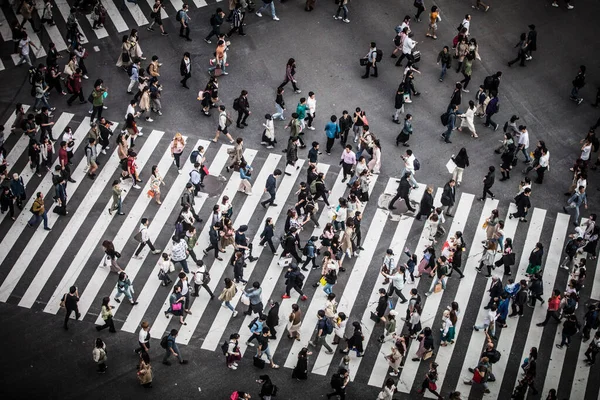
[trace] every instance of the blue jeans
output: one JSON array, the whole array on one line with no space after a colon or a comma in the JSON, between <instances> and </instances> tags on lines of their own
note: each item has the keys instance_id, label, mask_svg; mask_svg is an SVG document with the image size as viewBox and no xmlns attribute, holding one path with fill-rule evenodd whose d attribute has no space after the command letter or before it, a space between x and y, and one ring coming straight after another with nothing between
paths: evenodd
<instances>
[{"instance_id":1,"label":"blue jeans","mask_svg":"<svg viewBox=\"0 0 600 400\"><path fill-rule=\"evenodd\" d=\"M270 348L268 346L264 349L260 350L259 351L257 347L257 358L261 358L262 357L262 353L260 357L259 356L259 352L264 353L267 357L268 361L272 363L272 356L270 352Z\"/></svg>"},{"instance_id":2,"label":"blue jeans","mask_svg":"<svg viewBox=\"0 0 600 400\"><path fill-rule=\"evenodd\" d=\"M275 119L279 119L284 120L285 118L283 114L284 114L284 110L283 109L280 105L276 103L275 106L276 106L276 110L277 112L272 115L272 118Z\"/></svg>"},{"instance_id":3,"label":"blue jeans","mask_svg":"<svg viewBox=\"0 0 600 400\"><path fill-rule=\"evenodd\" d=\"M412 186L417 186L418 184L415 178L414 177L414 172L412 172L410 176L409 180ZM404 167L400 175L402 178L408 170L405 168Z\"/></svg>"},{"instance_id":4,"label":"blue jeans","mask_svg":"<svg viewBox=\"0 0 600 400\"><path fill-rule=\"evenodd\" d=\"M332 293L332 289L334 285L329 283L326 283L324 287L323 286L323 291L328 295Z\"/></svg>"},{"instance_id":5,"label":"blue jeans","mask_svg":"<svg viewBox=\"0 0 600 400\"><path fill-rule=\"evenodd\" d=\"M118 289L118 291L116 295L115 296L116 299L120 298L123 293L128 299L128 300L132 302L133 300L133 296L131 290L131 286L130 286L125 290Z\"/></svg>"},{"instance_id":6,"label":"blue jeans","mask_svg":"<svg viewBox=\"0 0 600 400\"><path fill-rule=\"evenodd\" d=\"M446 74L447 70L447 65L444 63L442 63L442 69L441 74L439 79L442 79L443 80Z\"/></svg>"},{"instance_id":7,"label":"blue jeans","mask_svg":"<svg viewBox=\"0 0 600 400\"><path fill-rule=\"evenodd\" d=\"M269 2L271 3L264 3L262 7L257 11L257 13L261 13L270 7L270 12L273 18L277 17L276 16L274 1Z\"/></svg>"},{"instance_id":8,"label":"blue jeans","mask_svg":"<svg viewBox=\"0 0 600 400\"><path fill-rule=\"evenodd\" d=\"M214 66L210 67L209 67L208 71L212 71L216 69L220 66L222 72L226 72L225 64L224 61L217 61Z\"/></svg>"},{"instance_id":9,"label":"blue jeans","mask_svg":"<svg viewBox=\"0 0 600 400\"><path fill-rule=\"evenodd\" d=\"M441 281L443 291L444 290L446 289L446 279L445 277L440 280L436 274L433 278L431 285L427 293L430 294L432 294L437 283Z\"/></svg>"},{"instance_id":10,"label":"blue jeans","mask_svg":"<svg viewBox=\"0 0 600 400\"><path fill-rule=\"evenodd\" d=\"M444 139L449 142L451 134L453 130L453 127L450 123L447 128L447 131L443 133Z\"/></svg>"},{"instance_id":11,"label":"blue jeans","mask_svg":"<svg viewBox=\"0 0 600 400\"><path fill-rule=\"evenodd\" d=\"M566 206L566 210L569 212L572 208L574 211L574 221L575 223L579 223L579 219L580 215L579 208L581 206L574 204L576 203L571 203Z\"/></svg>"},{"instance_id":12,"label":"blue jeans","mask_svg":"<svg viewBox=\"0 0 600 400\"><path fill-rule=\"evenodd\" d=\"M571 93L571 98L577 99L578 97L579 99L578 93L578 89L577 87L573 87Z\"/></svg>"},{"instance_id":13,"label":"blue jeans","mask_svg":"<svg viewBox=\"0 0 600 400\"><path fill-rule=\"evenodd\" d=\"M40 105L45 106L46 106L50 111L51 107L49 104L45 95L41 95L43 96L40 98L36 98L34 105L34 108L37 109L41 109Z\"/></svg>"},{"instance_id":14,"label":"blue jeans","mask_svg":"<svg viewBox=\"0 0 600 400\"><path fill-rule=\"evenodd\" d=\"M233 313L235 311L234 308L229 301L225 301L224 303L226 307L230 309Z\"/></svg>"},{"instance_id":15,"label":"blue jeans","mask_svg":"<svg viewBox=\"0 0 600 400\"><path fill-rule=\"evenodd\" d=\"M562 336L562 340L560 344L560 346L569 345L571 342L571 335L566 335L563 331Z\"/></svg>"},{"instance_id":16,"label":"blue jeans","mask_svg":"<svg viewBox=\"0 0 600 400\"><path fill-rule=\"evenodd\" d=\"M42 219L44 223L44 228L48 228L48 224L47 213L45 210L44 213L41 215L34 214L29 221L28 224L31 226L37 225L39 223L40 219Z\"/></svg>"},{"instance_id":17,"label":"blue jeans","mask_svg":"<svg viewBox=\"0 0 600 400\"><path fill-rule=\"evenodd\" d=\"M482 325L477 325L474 327L481 330L485 330L487 329L490 336L495 336L495 322L493 322L490 324L485 323Z\"/></svg>"},{"instance_id":18,"label":"blue jeans","mask_svg":"<svg viewBox=\"0 0 600 400\"><path fill-rule=\"evenodd\" d=\"M336 13L336 17L339 17L340 11L343 11L343 19L347 19L347 16L348 10L346 5L340 5Z\"/></svg>"},{"instance_id":19,"label":"blue jeans","mask_svg":"<svg viewBox=\"0 0 600 400\"><path fill-rule=\"evenodd\" d=\"M174 342L172 347L173 351L177 354L177 357L180 363L183 362L183 359L181 354L176 343ZM170 349L168 348L167 347L165 355L163 359L163 363L164 361L165 363L172 354Z\"/></svg>"},{"instance_id":20,"label":"blue jeans","mask_svg":"<svg viewBox=\"0 0 600 400\"><path fill-rule=\"evenodd\" d=\"M172 260L174 264L178 262L180 263L183 269L186 274L189 274L189 271L187 261L188 260L185 259L177 261Z\"/></svg>"},{"instance_id":21,"label":"blue jeans","mask_svg":"<svg viewBox=\"0 0 600 400\"><path fill-rule=\"evenodd\" d=\"M528 148L524 148L524 146L521 150L521 151L524 155L527 162L529 162L531 161L531 157L530 159Z\"/></svg>"}]
</instances>

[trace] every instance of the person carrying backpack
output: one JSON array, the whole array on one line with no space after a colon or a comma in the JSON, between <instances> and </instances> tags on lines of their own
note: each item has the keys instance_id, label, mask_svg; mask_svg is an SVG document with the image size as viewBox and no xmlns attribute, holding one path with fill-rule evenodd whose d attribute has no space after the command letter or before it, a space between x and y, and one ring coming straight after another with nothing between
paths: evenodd
<instances>
[{"instance_id":1,"label":"person carrying backpack","mask_svg":"<svg viewBox=\"0 0 600 400\"><path fill-rule=\"evenodd\" d=\"M292 288L296 290L300 295L303 301L307 300L307 296L303 293L302 288L305 277L300 271L296 263L292 263L288 268L285 277L285 283L286 287L284 296L282 294L282 299L290 299L290 292ZM313 261L314 263L314 256ZM314 244L313 247L314 250Z\"/></svg>"},{"instance_id":2,"label":"person carrying backpack","mask_svg":"<svg viewBox=\"0 0 600 400\"><path fill-rule=\"evenodd\" d=\"M179 36L185 38L188 42L193 40L189 37L190 29L189 25L191 20L187 12L189 7L187 3L183 3L182 9L178 11L176 15L176 19L180 24L180 31ZM216 11L220 10L220 8ZM210 43L210 41L207 42Z\"/></svg>"},{"instance_id":3,"label":"person carrying backpack","mask_svg":"<svg viewBox=\"0 0 600 400\"><path fill-rule=\"evenodd\" d=\"M225 13L223 11L220 7L216 9L216 12L210 18L211 31L209 33L204 39L205 42L210 44L212 36L219 37L221 33L220 28L223 23L225 17Z\"/></svg>"},{"instance_id":4,"label":"person carrying backpack","mask_svg":"<svg viewBox=\"0 0 600 400\"><path fill-rule=\"evenodd\" d=\"M334 354L332 349L327 342L326 337L333 332L333 324L331 320L325 316L325 310L319 310L317 314L318 320L315 330L309 343L310 346L317 347L321 345L327 349L325 354ZM328 398L332 397L328 395Z\"/></svg>"},{"instance_id":5,"label":"person carrying backpack","mask_svg":"<svg viewBox=\"0 0 600 400\"><path fill-rule=\"evenodd\" d=\"M572 88L570 98L571 100L576 102L579 106L583 101L583 98L579 97L579 90L585 86L585 78L586 66L580 65L578 73L575 78L572 82Z\"/></svg>"},{"instance_id":6,"label":"person carrying backpack","mask_svg":"<svg viewBox=\"0 0 600 400\"><path fill-rule=\"evenodd\" d=\"M278 391L277 386L273 384L269 376L267 375L260 375L257 381L258 384L262 384L261 391L260 389L259 395L262 400L271 400L274 395L275 397Z\"/></svg>"},{"instance_id":7,"label":"person carrying backpack","mask_svg":"<svg viewBox=\"0 0 600 400\"><path fill-rule=\"evenodd\" d=\"M379 50L377 50L375 42L371 42L369 51L363 59L365 63L366 69L365 74L361 77L366 80L369 76L378 77L377 62L381 60L380 54L381 54ZM375 73L369 74L372 67Z\"/></svg>"}]
</instances>

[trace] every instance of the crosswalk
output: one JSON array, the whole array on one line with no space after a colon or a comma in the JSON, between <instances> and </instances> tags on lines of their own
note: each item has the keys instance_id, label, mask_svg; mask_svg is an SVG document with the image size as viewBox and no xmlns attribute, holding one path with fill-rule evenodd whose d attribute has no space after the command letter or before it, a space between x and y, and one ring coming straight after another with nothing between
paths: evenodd
<instances>
[{"instance_id":1,"label":"crosswalk","mask_svg":"<svg viewBox=\"0 0 600 400\"><path fill-rule=\"evenodd\" d=\"M155 0L139 0L136 4L123 0L101 0L107 12L106 22L103 28L93 29L94 22L90 12L77 11L77 21L82 37L83 44L95 39L103 39L110 36L117 37L127 33L133 29L143 29L152 21L149 16ZM29 25L27 29L30 40L40 49L32 52L36 59L45 58L48 43L53 42L59 52L67 50L68 46L66 38L66 23L71 7L66 0L51 0L53 7L53 15L56 25L42 24L40 33L34 33ZM21 23L23 18L20 14L14 12L13 8L5 8L0 11L0 35L5 42L12 41L11 22L16 19ZM182 8L183 0L165 0L161 12L161 19L173 18L173 24L176 12ZM2 55L0 62L0 71L19 62L20 58L18 54ZM194 0L189 3L190 9L207 7L223 0ZM44 0L35 0L37 13L41 17L44 6ZM36 28L40 22L38 18L36 22ZM124 2L125 8L121 9Z\"/></svg>"},{"instance_id":2,"label":"crosswalk","mask_svg":"<svg viewBox=\"0 0 600 400\"><path fill-rule=\"evenodd\" d=\"M240 332L241 353L246 353L251 316L235 318L203 289L192 302L185 326L165 316L171 290L160 286L157 257L145 248L138 259L131 257L137 245L133 238L142 217L150 218L149 237L156 246L169 254L175 218L180 208L180 199L193 167L187 158L192 149L202 146L207 150L207 165L211 178L218 182L217 193L200 193L196 200L195 212L208 221L213 206L226 194L234 203L233 226L248 225L257 261L248 263L243 273L247 280L261 282L264 304L269 299L279 299L283 291L283 272L277 259L259 245L259 235L267 218L274 218L279 235L287 210L295 204L295 191L305 176L307 162L301 153L297 168L289 167L277 186L277 205L264 210L258 203L264 198L263 189L268 176L276 168L285 169L285 158L278 152L246 149L243 156L253 168L251 195L239 193L240 174L226 172L229 145L221 145L183 133L186 142L185 163L180 174L173 168L169 145L172 134L157 130L146 131L136 142L138 150L137 164L143 178L149 177L151 166L156 165L166 183L159 206L146 195L150 183L144 178L144 188L137 190L124 183L123 203L126 217L112 216L106 211L111 203L110 183L117 177L119 160L113 140L108 155L99 155L100 169L94 181L85 178L86 162L81 146L89 129L89 117L78 120L74 114L62 113L55 117L54 137L68 126L74 130L75 142L72 177L77 181L69 184L68 217L48 212L52 232L26 227L34 193L41 192L50 200L53 191L50 173L38 178L26 163L28 138L7 135L9 169L22 175L27 185L28 202L14 222L0 214L0 301L51 314L60 314L59 300L72 284L78 286L81 298L78 306L84 321L98 323L101 298L116 295L115 278L103 264L102 240L111 240L123 257L118 261L133 283L138 304L134 306L115 304L114 314L118 330L136 334L142 321L151 323L151 337L158 339L173 327L180 329L177 341L184 345L194 343L209 351L219 351L218 346L233 332ZM505 237L520 237L514 247L518 260L513 277L517 281L524 277L529 254L539 240L547 249L543 277L546 296L553 287L565 287L568 276L558 268L571 223L568 215L534 207L527 224L506 217L516 206L489 199L482 204L470 193L459 193L454 217L445 223L448 237L461 230L468 245L463 279L451 278L445 291L425 297L430 281L425 277L405 286L405 296L412 287L417 287L423 298L422 326L431 326L438 344L442 311L453 301L458 302L461 310L456 328L456 345L436 348L439 377L437 384L444 394L456 388L467 398L478 389L462 384L468 376L468 368L477 364L485 339L482 332L474 332L466 321L481 320L488 300L486 279L476 272L486 234L481 226L492 210L498 208L505 221ZM362 229L364 250L343 262L347 272L341 274L334 291L338 296L338 308L363 326L365 357L350 356L350 378L380 388L388 377L387 355L392 344L389 340L382 344L377 341L383 330L369 318L375 308L382 279L378 273L385 250L392 247L398 264L406 261L402 251L407 247L420 256L430 241L423 224L409 215L391 218L389 211L376 207L380 194L395 194L397 181L374 175L369 186L370 199L365 205ZM493 367L496 379L485 398L505 399L519 377L519 366L531 347L546 348L548 353L540 357L537 387L545 392L560 382L559 397L583 399L598 388L595 383L585 384L594 372L581 362L587 346L575 338L570 349L557 349L561 328L535 326L545 316L545 308L539 305L519 319L509 319L507 328L499 329L497 348L503 356ZM301 301L294 290L290 299L280 300L278 335L269 345L276 362L287 368L295 367L298 353L309 341L317 321L317 311L325 305L325 297L320 288L313 290L310 284L317 280L318 272L305 272L307 301ZM420 386L427 365L410 361L417 345L412 342L397 384L400 393L414 393ZM329 200L333 204L348 191L336 161L324 157L316 168L326 174L326 185L331 188ZM211 273L210 288L217 296L223 287L223 278L232 275L227 261L233 250L229 248L221 261L205 258ZM328 376L338 365L341 355L318 349L311 358L311 373ZM286 339L287 318L293 303L299 303L304 313L300 342ZM600 275L594 262L588 264L588 278L581 298L600 299ZM318 218L320 227L301 232L302 240L321 234L322 228L331 218L328 208L322 206ZM200 230L196 252L199 258L208 242L209 224L203 223ZM398 312L397 333L403 332L406 306L393 298L393 307ZM427 186L422 182L411 194L411 200L419 201ZM565 358L577 354L577 368L565 368ZM239 310L243 310L239 292L230 303ZM440 205L442 189L437 187L433 204ZM14 113L4 123L8 128L14 120Z\"/></svg>"}]
</instances>

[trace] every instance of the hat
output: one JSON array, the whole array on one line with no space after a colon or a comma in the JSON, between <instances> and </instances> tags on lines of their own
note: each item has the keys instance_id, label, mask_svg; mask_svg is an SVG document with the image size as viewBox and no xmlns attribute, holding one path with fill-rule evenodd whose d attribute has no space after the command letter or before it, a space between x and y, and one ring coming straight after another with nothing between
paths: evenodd
<instances>
[{"instance_id":1,"label":"hat","mask_svg":"<svg viewBox=\"0 0 600 400\"><path fill-rule=\"evenodd\" d=\"M246 225L241 225L238 229L238 231L242 233L248 230L248 226Z\"/></svg>"}]
</instances>

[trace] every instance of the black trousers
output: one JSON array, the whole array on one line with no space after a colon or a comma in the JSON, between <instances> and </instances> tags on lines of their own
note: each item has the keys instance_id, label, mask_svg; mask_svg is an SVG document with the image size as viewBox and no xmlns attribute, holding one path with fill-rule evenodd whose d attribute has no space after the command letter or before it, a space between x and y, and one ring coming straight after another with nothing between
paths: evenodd
<instances>
[{"instance_id":1,"label":"black trousers","mask_svg":"<svg viewBox=\"0 0 600 400\"><path fill-rule=\"evenodd\" d=\"M316 257L307 257L302 266L303 268L307 266L312 260L312 266L315 267L317 266L316 261Z\"/></svg>"},{"instance_id":2,"label":"black trousers","mask_svg":"<svg viewBox=\"0 0 600 400\"><path fill-rule=\"evenodd\" d=\"M180 81L183 86L187 86L186 85L187 80L191 77L191 73L187 73L182 77L184 78Z\"/></svg>"},{"instance_id":3,"label":"black trousers","mask_svg":"<svg viewBox=\"0 0 600 400\"><path fill-rule=\"evenodd\" d=\"M372 67L373 69L373 76L376 77L378 76L378 70L376 64L374 65L370 62L368 62L366 66L366 69L364 77L368 77L370 75L370 71Z\"/></svg>"},{"instance_id":4,"label":"black trousers","mask_svg":"<svg viewBox=\"0 0 600 400\"><path fill-rule=\"evenodd\" d=\"M296 249L295 248L289 251L287 250L284 250L282 257L284 257L288 255L289 254L293 256L297 263L300 263L302 260L300 256L298 254Z\"/></svg>"},{"instance_id":5,"label":"black trousers","mask_svg":"<svg viewBox=\"0 0 600 400\"><path fill-rule=\"evenodd\" d=\"M265 206L268 205L273 205L276 197L276 192L274 191L272 192L268 192L270 196L271 197L267 200L260 203Z\"/></svg>"},{"instance_id":6,"label":"black trousers","mask_svg":"<svg viewBox=\"0 0 600 400\"><path fill-rule=\"evenodd\" d=\"M408 211L415 211L415 210L411 205L408 195L404 196L401 196L400 193L397 193L391 200L389 204L388 209L392 207L393 207L394 203L400 198L402 198L405 202L408 209Z\"/></svg>"},{"instance_id":7,"label":"black trousers","mask_svg":"<svg viewBox=\"0 0 600 400\"><path fill-rule=\"evenodd\" d=\"M179 35L186 38L187 39L189 39L189 35L190 31L189 24L188 25L184 27L184 26L182 23L180 26L180 31ZM212 36L212 32L211 35L208 37Z\"/></svg>"},{"instance_id":8,"label":"black trousers","mask_svg":"<svg viewBox=\"0 0 600 400\"><path fill-rule=\"evenodd\" d=\"M241 35L244 35L243 28L243 24L240 23L240 26L236 27L234 26L227 34L228 37L232 35L234 32L239 31L237 32Z\"/></svg>"},{"instance_id":9,"label":"black trousers","mask_svg":"<svg viewBox=\"0 0 600 400\"><path fill-rule=\"evenodd\" d=\"M249 115L249 112L246 110L238 110L238 116L236 124L238 125L246 123L246 121Z\"/></svg>"},{"instance_id":10,"label":"black trousers","mask_svg":"<svg viewBox=\"0 0 600 400\"><path fill-rule=\"evenodd\" d=\"M407 300L400 289L398 289L391 284L390 285L388 291L388 296L390 297L395 293L398 295L402 302L406 302Z\"/></svg>"},{"instance_id":11,"label":"black trousers","mask_svg":"<svg viewBox=\"0 0 600 400\"><path fill-rule=\"evenodd\" d=\"M290 295L290 292L292 288L296 290L302 297L304 294L302 290L296 283L297 282L289 282L286 284L286 288L285 291L288 296Z\"/></svg>"},{"instance_id":12,"label":"black trousers","mask_svg":"<svg viewBox=\"0 0 600 400\"><path fill-rule=\"evenodd\" d=\"M510 314L513 315L517 315L522 316L523 314L523 305L520 305L513 302L511 306L512 313Z\"/></svg>"},{"instance_id":13,"label":"black trousers","mask_svg":"<svg viewBox=\"0 0 600 400\"><path fill-rule=\"evenodd\" d=\"M103 105L99 105L101 106L93 106L92 114L90 117L90 121L94 121L95 116L97 115L98 120L102 119Z\"/></svg>"},{"instance_id":14,"label":"black trousers","mask_svg":"<svg viewBox=\"0 0 600 400\"><path fill-rule=\"evenodd\" d=\"M76 317L77 321L79 319L81 315L79 312L77 307L72 309L67 308L66 311L64 323L64 327L66 328L68 324L68 322L73 311L74 312L76 313Z\"/></svg>"},{"instance_id":15,"label":"black trousers","mask_svg":"<svg viewBox=\"0 0 600 400\"><path fill-rule=\"evenodd\" d=\"M332 147L333 147L335 142L335 138L327 138L326 145L326 153L331 153Z\"/></svg>"},{"instance_id":16,"label":"black trousers","mask_svg":"<svg viewBox=\"0 0 600 400\"><path fill-rule=\"evenodd\" d=\"M296 84L293 80L291 81L286 77L284 81L279 85L279 88L281 88L285 86L288 82L291 82L293 87L294 92L295 91L298 91L299 89Z\"/></svg>"},{"instance_id":17,"label":"black trousers","mask_svg":"<svg viewBox=\"0 0 600 400\"><path fill-rule=\"evenodd\" d=\"M316 201L320 198L322 198L325 204L328 206L330 205L328 201L328 198L326 192L317 192L317 193L314 197L314 201Z\"/></svg>"},{"instance_id":18,"label":"black trousers","mask_svg":"<svg viewBox=\"0 0 600 400\"><path fill-rule=\"evenodd\" d=\"M273 243L272 238L266 239L267 238L262 238L259 244L262 246L266 243L268 243L271 250L274 255L276 253L276 249Z\"/></svg>"},{"instance_id":19,"label":"black trousers","mask_svg":"<svg viewBox=\"0 0 600 400\"><path fill-rule=\"evenodd\" d=\"M542 324L544 324L548 323L551 318L553 318L559 323L560 323L560 319L558 316L558 311L552 311L548 310L546 314L546 317Z\"/></svg>"},{"instance_id":20,"label":"black trousers","mask_svg":"<svg viewBox=\"0 0 600 400\"><path fill-rule=\"evenodd\" d=\"M151 241L149 240L146 241L140 243L135 253L135 256L138 256L139 254L145 246L147 244L152 252L156 250Z\"/></svg>"},{"instance_id":21,"label":"black trousers","mask_svg":"<svg viewBox=\"0 0 600 400\"><path fill-rule=\"evenodd\" d=\"M212 26L211 32L207 35L206 40L210 40L213 36L217 36L217 38L220 34L220 26ZM189 34L189 28L188 30L188 36Z\"/></svg>"},{"instance_id":22,"label":"black trousers","mask_svg":"<svg viewBox=\"0 0 600 400\"><path fill-rule=\"evenodd\" d=\"M218 242L216 243L211 243L209 247L204 250L207 252L211 251L209 250L214 250L214 254L215 258L219 257L219 244Z\"/></svg>"},{"instance_id":23,"label":"black trousers","mask_svg":"<svg viewBox=\"0 0 600 400\"><path fill-rule=\"evenodd\" d=\"M523 51L519 51L519 52L516 58L508 63L509 65L509 66L519 61L521 66L525 66L526 53Z\"/></svg>"},{"instance_id":24,"label":"black trousers","mask_svg":"<svg viewBox=\"0 0 600 400\"><path fill-rule=\"evenodd\" d=\"M349 132L349 128L345 129L340 132L340 143L344 148L346 145L346 144Z\"/></svg>"},{"instance_id":25,"label":"black trousers","mask_svg":"<svg viewBox=\"0 0 600 400\"><path fill-rule=\"evenodd\" d=\"M208 285L209 284L200 284L194 283L194 294L191 296L198 297L199 295L199 290L200 286L207 290L207 291L212 299L214 296L213 292L211 290Z\"/></svg>"},{"instance_id":26,"label":"black trousers","mask_svg":"<svg viewBox=\"0 0 600 400\"><path fill-rule=\"evenodd\" d=\"M488 195L492 197L494 197L494 195L490 190L492 186L490 186L484 185L483 190L482 198L484 198L484 200L487 196Z\"/></svg>"},{"instance_id":27,"label":"black trousers","mask_svg":"<svg viewBox=\"0 0 600 400\"><path fill-rule=\"evenodd\" d=\"M109 328L109 331L112 332L116 332L113 319L110 315L106 321L105 319L105 324L101 326L100 325L96 326L97 331L100 331L104 329Z\"/></svg>"},{"instance_id":28,"label":"black trousers","mask_svg":"<svg viewBox=\"0 0 600 400\"><path fill-rule=\"evenodd\" d=\"M144 343L148 350L150 350L150 342L144 342L146 343L138 342L139 346L136 350L135 348L135 352L139 354L141 352L146 352L146 349L145 351L144 346L143 345Z\"/></svg>"}]
</instances>

